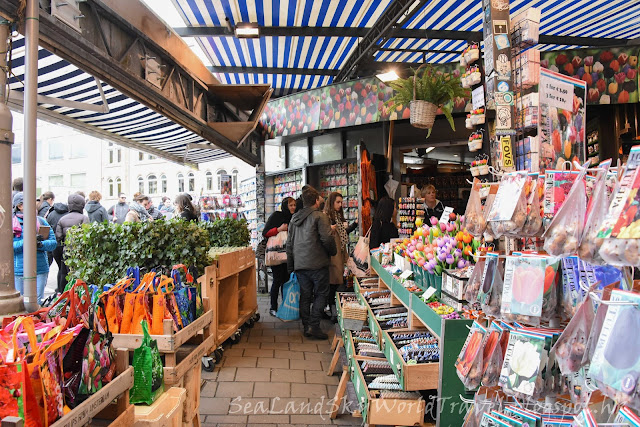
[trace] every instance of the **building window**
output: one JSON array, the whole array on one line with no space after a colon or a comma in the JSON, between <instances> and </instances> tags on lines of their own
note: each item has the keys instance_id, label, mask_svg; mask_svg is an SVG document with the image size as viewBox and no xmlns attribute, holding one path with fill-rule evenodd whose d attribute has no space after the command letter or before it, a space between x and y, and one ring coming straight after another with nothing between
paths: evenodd
<instances>
[{"instance_id":1,"label":"building window","mask_svg":"<svg viewBox=\"0 0 640 427\"><path fill-rule=\"evenodd\" d=\"M149 154L148 156L148 160L155 160L156 158L156 156Z\"/></svg>"},{"instance_id":2,"label":"building window","mask_svg":"<svg viewBox=\"0 0 640 427\"><path fill-rule=\"evenodd\" d=\"M50 140L48 145L49 147L49 160L60 160L64 158L64 144L63 144L59 141L54 140Z\"/></svg>"},{"instance_id":3,"label":"building window","mask_svg":"<svg viewBox=\"0 0 640 427\"><path fill-rule=\"evenodd\" d=\"M143 177L139 177L138 180L138 192L143 193L144 193L144 179Z\"/></svg>"},{"instance_id":4,"label":"building window","mask_svg":"<svg viewBox=\"0 0 640 427\"><path fill-rule=\"evenodd\" d=\"M71 189L74 191L85 191L86 183L86 175L85 173L82 173L78 174L71 174L70 177L70 181Z\"/></svg>"},{"instance_id":5,"label":"building window","mask_svg":"<svg viewBox=\"0 0 640 427\"><path fill-rule=\"evenodd\" d=\"M44 140L38 139L37 138L36 146L37 162L46 160L46 155L45 144Z\"/></svg>"},{"instance_id":6,"label":"building window","mask_svg":"<svg viewBox=\"0 0 640 427\"><path fill-rule=\"evenodd\" d=\"M179 173L178 176L178 191L179 193L183 193L185 190L185 188L184 177L182 173Z\"/></svg>"},{"instance_id":7,"label":"building window","mask_svg":"<svg viewBox=\"0 0 640 427\"><path fill-rule=\"evenodd\" d=\"M114 195L114 183L113 179L109 179L108 181L109 195L111 197L115 196Z\"/></svg>"},{"instance_id":8,"label":"building window","mask_svg":"<svg viewBox=\"0 0 640 427\"><path fill-rule=\"evenodd\" d=\"M116 178L116 179L117 195L119 196L122 192L122 185L121 180L120 178Z\"/></svg>"},{"instance_id":9,"label":"building window","mask_svg":"<svg viewBox=\"0 0 640 427\"><path fill-rule=\"evenodd\" d=\"M109 164L113 164L114 162L114 152L113 150L109 150Z\"/></svg>"},{"instance_id":10,"label":"building window","mask_svg":"<svg viewBox=\"0 0 640 427\"><path fill-rule=\"evenodd\" d=\"M158 187L157 183L157 179L156 175L149 175L148 178L148 194L157 194Z\"/></svg>"},{"instance_id":11,"label":"building window","mask_svg":"<svg viewBox=\"0 0 640 427\"><path fill-rule=\"evenodd\" d=\"M161 175L161 192L164 194L166 194L168 189L167 182L167 178L165 174Z\"/></svg>"},{"instance_id":12,"label":"building window","mask_svg":"<svg viewBox=\"0 0 640 427\"><path fill-rule=\"evenodd\" d=\"M122 160L121 157L122 151L121 149L117 149L117 161L119 164Z\"/></svg>"},{"instance_id":13,"label":"building window","mask_svg":"<svg viewBox=\"0 0 640 427\"><path fill-rule=\"evenodd\" d=\"M143 161L144 159L144 153L139 151L138 154L138 159L139 161Z\"/></svg>"},{"instance_id":14,"label":"building window","mask_svg":"<svg viewBox=\"0 0 640 427\"><path fill-rule=\"evenodd\" d=\"M21 163L22 155L22 144L16 144L14 143L11 148L12 164L17 164Z\"/></svg>"},{"instance_id":15,"label":"building window","mask_svg":"<svg viewBox=\"0 0 640 427\"><path fill-rule=\"evenodd\" d=\"M221 169L216 172L217 178L217 191L220 192L221 192L222 188L222 175L227 175L227 174L226 170Z\"/></svg>"},{"instance_id":16,"label":"building window","mask_svg":"<svg viewBox=\"0 0 640 427\"><path fill-rule=\"evenodd\" d=\"M236 195L238 194L238 170L234 169L232 172L232 184L233 194Z\"/></svg>"},{"instance_id":17,"label":"building window","mask_svg":"<svg viewBox=\"0 0 640 427\"><path fill-rule=\"evenodd\" d=\"M195 191L195 177L194 173L190 172L188 175L188 183L189 191L191 192Z\"/></svg>"},{"instance_id":18,"label":"building window","mask_svg":"<svg viewBox=\"0 0 640 427\"><path fill-rule=\"evenodd\" d=\"M87 144L83 141L80 140L76 140L72 142L71 147L71 158L86 158L88 157L87 148Z\"/></svg>"},{"instance_id":19,"label":"building window","mask_svg":"<svg viewBox=\"0 0 640 427\"><path fill-rule=\"evenodd\" d=\"M50 188L57 187L62 187L63 185L63 175L50 175L48 179L48 185Z\"/></svg>"},{"instance_id":20,"label":"building window","mask_svg":"<svg viewBox=\"0 0 640 427\"><path fill-rule=\"evenodd\" d=\"M213 191L213 176L211 172L209 171L207 171L205 175L206 177L206 187L207 191Z\"/></svg>"}]
</instances>

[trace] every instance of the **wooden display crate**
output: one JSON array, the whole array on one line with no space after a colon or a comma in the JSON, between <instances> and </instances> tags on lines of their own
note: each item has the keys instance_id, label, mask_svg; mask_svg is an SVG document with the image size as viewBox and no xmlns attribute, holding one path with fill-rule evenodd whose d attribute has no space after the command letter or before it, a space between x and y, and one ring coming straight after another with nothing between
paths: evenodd
<instances>
[{"instance_id":1,"label":"wooden display crate","mask_svg":"<svg viewBox=\"0 0 640 427\"><path fill-rule=\"evenodd\" d=\"M182 416L183 410L186 400L186 390L183 388L173 387L164 392L152 405L135 405L135 420L134 427L182 427Z\"/></svg>"},{"instance_id":2,"label":"wooden display crate","mask_svg":"<svg viewBox=\"0 0 640 427\"><path fill-rule=\"evenodd\" d=\"M78 427L90 424L94 418L113 420L108 424L112 427L130 427L134 421L134 406L129 401L129 390L133 387L134 377L133 367L128 367L127 350L119 349L117 355L118 375L110 382L75 408L51 425L53 427Z\"/></svg>"},{"instance_id":3,"label":"wooden display crate","mask_svg":"<svg viewBox=\"0 0 640 427\"><path fill-rule=\"evenodd\" d=\"M352 381L362 409L361 413L365 422L370 425L400 425L409 426L423 423L425 412L425 401L422 399L417 400L397 399L383 399L378 397L378 393L369 390L357 360L353 358L350 363L349 369Z\"/></svg>"},{"instance_id":4,"label":"wooden display crate","mask_svg":"<svg viewBox=\"0 0 640 427\"><path fill-rule=\"evenodd\" d=\"M177 387L183 388L186 392L186 400L183 406L180 418L182 423L186 427L199 424L199 409L201 397L200 393L201 385L201 368L200 364L196 364L181 377L176 384Z\"/></svg>"},{"instance_id":5,"label":"wooden display crate","mask_svg":"<svg viewBox=\"0 0 640 427\"><path fill-rule=\"evenodd\" d=\"M404 391L412 391L438 389L439 384L439 362L423 363L408 365L404 360L387 331L383 331L382 348ZM405 332L412 332L410 329Z\"/></svg>"},{"instance_id":6,"label":"wooden display crate","mask_svg":"<svg viewBox=\"0 0 640 427\"><path fill-rule=\"evenodd\" d=\"M211 328L212 332L216 337L212 350L234 335L239 328L253 316L258 311L257 296L255 254L250 246L230 253L220 255L218 259L211 265L206 267L203 275L197 279L201 286L203 298L207 297L214 312L214 316Z\"/></svg>"},{"instance_id":7,"label":"wooden display crate","mask_svg":"<svg viewBox=\"0 0 640 427\"><path fill-rule=\"evenodd\" d=\"M209 353L215 342L215 336L211 335L204 339L201 343L196 345L192 344L186 344L180 347L176 353L169 353L165 355L164 372L164 379L165 385L173 385L178 384L179 380L185 376L194 366L200 367L201 358ZM166 355L175 355L175 361L171 360L167 362Z\"/></svg>"}]
</instances>

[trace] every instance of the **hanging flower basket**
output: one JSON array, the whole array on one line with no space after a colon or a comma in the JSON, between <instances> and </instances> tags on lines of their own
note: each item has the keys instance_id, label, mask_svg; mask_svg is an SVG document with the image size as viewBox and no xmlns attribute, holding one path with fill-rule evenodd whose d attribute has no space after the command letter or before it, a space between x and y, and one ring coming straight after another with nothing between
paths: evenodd
<instances>
[{"instance_id":1,"label":"hanging flower basket","mask_svg":"<svg viewBox=\"0 0 640 427\"><path fill-rule=\"evenodd\" d=\"M422 129L431 129L434 123L438 107L434 104L427 101L419 100L414 100L410 102L410 124L415 127Z\"/></svg>"}]
</instances>

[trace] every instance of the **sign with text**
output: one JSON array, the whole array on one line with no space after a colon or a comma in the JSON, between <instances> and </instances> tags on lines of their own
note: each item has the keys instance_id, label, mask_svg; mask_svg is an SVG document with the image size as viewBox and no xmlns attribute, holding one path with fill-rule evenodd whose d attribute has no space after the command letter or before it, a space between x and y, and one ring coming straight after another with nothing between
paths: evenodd
<instances>
[{"instance_id":1,"label":"sign with text","mask_svg":"<svg viewBox=\"0 0 640 427\"><path fill-rule=\"evenodd\" d=\"M574 85L568 82L563 78L559 79L546 73L541 73L540 84L540 102L565 110L572 110L573 106Z\"/></svg>"},{"instance_id":2,"label":"sign with text","mask_svg":"<svg viewBox=\"0 0 640 427\"><path fill-rule=\"evenodd\" d=\"M483 108L485 104L484 91L484 85L483 87L482 85L472 90L472 100L473 108L476 109Z\"/></svg>"},{"instance_id":3,"label":"sign with text","mask_svg":"<svg viewBox=\"0 0 640 427\"><path fill-rule=\"evenodd\" d=\"M500 142L502 154L502 162L504 168L512 168L515 166L514 159L511 142L511 137L507 136L500 137Z\"/></svg>"}]
</instances>

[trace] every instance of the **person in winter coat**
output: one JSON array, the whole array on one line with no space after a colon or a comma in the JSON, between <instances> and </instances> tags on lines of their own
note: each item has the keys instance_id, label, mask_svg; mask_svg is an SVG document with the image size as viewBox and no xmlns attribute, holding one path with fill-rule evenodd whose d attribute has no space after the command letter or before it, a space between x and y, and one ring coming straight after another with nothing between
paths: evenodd
<instances>
[{"instance_id":1,"label":"person in winter coat","mask_svg":"<svg viewBox=\"0 0 640 427\"><path fill-rule=\"evenodd\" d=\"M163 214L166 219L170 219L172 218L175 211L175 209L170 198L166 196L163 196L161 206L159 207L159 211Z\"/></svg>"},{"instance_id":2,"label":"person in winter coat","mask_svg":"<svg viewBox=\"0 0 640 427\"><path fill-rule=\"evenodd\" d=\"M193 204L189 195L187 194L179 194L175 200L176 209L174 218L179 218L188 221L198 221L198 216L196 207Z\"/></svg>"},{"instance_id":3,"label":"person in winter coat","mask_svg":"<svg viewBox=\"0 0 640 427\"><path fill-rule=\"evenodd\" d=\"M118 203L113 206L108 210L109 220L121 224L125 221L125 217L129 211L129 206L126 202L126 196L124 193L120 193Z\"/></svg>"},{"instance_id":4,"label":"person in winter coat","mask_svg":"<svg viewBox=\"0 0 640 427\"><path fill-rule=\"evenodd\" d=\"M37 215L44 218L54 203L55 195L50 191L49 191L42 194L37 205Z\"/></svg>"},{"instance_id":5,"label":"person in winter coat","mask_svg":"<svg viewBox=\"0 0 640 427\"><path fill-rule=\"evenodd\" d=\"M164 217L161 211L156 208L153 204L153 202L150 198L147 207L147 211L151 218L154 220L160 219Z\"/></svg>"},{"instance_id":6,"label":"person in winter coat","mask_svg":"<svg viewBox=\"0 0 640 427\"><path fill-rule=\"evenodd\" d=\"M377 248L383 243L388 243L393 238L399 238L398 230L392 220L395 210L395 204L393 200L387 196L385 196L379 200L372 222L369 247L372 249Z\"/></svg>"},{"instance_id":7,"label":"person in winter coat","mask_svg":"<svg viewBox=\"0 0 640 427\"><path fill-rule=\"evenodd\" d=\"M64 252L64 244L67 233L72 227L84 224L89 223L89 218L82 213L85 206L85 201L83 196L77 194L73 194L68 197L68 204L69 212L60 219L57 224L55 234L58 241L61 245ZM58 273L57 282L59 291L66 286L66 277L69 271L63 257L61 266Z\"/></svg>"},{"instance_id":8,"label":"person in winter coat","mask_svg":"<svg viewBox=\"0 0 640 427\"><path fill-rule=\"evenodd\" d=\"M296 201L296 213L302 210L304 206L303 207L302 192L304 192L307 188L311 187L308 185L304 185L301 190L301 194Z\"/></svg>"},{"instance_id":9,"label":"person in winter coat","mask_svg":"<svg viewBox=\"0 0 640 427\"><path fill-rule=\"evenodd\" d=\"M90 222L103 222L109 220L109 216L106 210L100 203L102 197L100 192L93 190L89 195L89 202L86 204L85 209Z\"/></svg>"},{"instance_id":10,"label":"person in winter coat","mask_svg":"<svg viewBox=\"0 0 640 427\"><path fill-rule=\"evenodd\" d=\"M140 193L129 206L129 211L125 217L124 222L140 222L151 221L153 220L147 211L147 208L149 204L149 197Z\"/></svg>"},{"instance_id":11,"label":"person in winter coat","mask_svg":"<svg viewBox=\"0 0 640 427\"><path fill-rule=\"evenodd\" d=\"M287 245L287 260L289 273L295 271L300 285L300 315L304 328L304 335L318 339L326 339L328 335L320 329L320 322L329 292L329 272L330 258L337 253L336 243L331 231L330 221L324 213L318 210L322 200L318 192L312 186L302 192L304 208L300 211L294 214L289 225ZM314 304L311 309L312 299Z\"/></svg>"},{"instance_id":12,"label":"person in winter coat","mask_svg":"<svg viewBox=\"0 0 640 427\"><path fill-rule=\"evenodd\" d=\"M349 234L359 226L357 222L347 225L342 208L343 198L342 194L338 192L332 192L329 196L324 208L324 212L328 217L331 223L331 228L337 249L336 255L331 257L331 263L329 268L330 278L330 293L328 302L332 309L332 320L337 320L337 314L335 306L335 294L344 283L344 270L348 255Z\"/></svg>"},{"instance_id":13,"label":"person in winter coat","mask_svg":"<svg viewBox=\"0 0 640 427\"><path fill-rule=\"evenodd\" d=\"M22 294L24 294L23 245L24 244L23 225L23 204L24 198L22 192L17 192L13 199L13 217L12 215L13 233L14 268L15 282L15 288ZM38 304L42 304L44 297L44 290L47 282L49 270L49 265L47 257L47 252L53 251L56 246L56 239L53 230L49 227L49 232L47 237L37 234L37 266L36 275L37 291L37 298ZM43 226L51 227L43 217L38 216L36 226L37 233Z\"/></svg>"},{"instance_id":14,"label":"person in winter coat","mask_svg":"<svg viewBox=\"0 0 640 427\"><path fill-rule=\"evenodd\" d=\"M52 228L50 229L55 231L58 223L61 218L65 215L69 213L69 210L67 204L61 203L55 203L52 207L45 218ZM52 257L55 261L58 267L59 272L62 265L63 249L62 243L58 242L56 247L52 253ZM58 293L62 293L64 291L63 287L61 290L61 284L59 281L57 284L57 289Z\"/></svg>"},{"instance_id":15,"label":"person in winter coat","mask_svg":"<svg viewBox=\"0 0 640 427\"><path fill-rule=\"evenodd\" d=\"M266 239L276 236L279 232L288 230L288 226L296 209L296 200L290 197L286 197L281 204L281 209L273 213L266 222L262 237ZM278 294L282 292L282 287L287 281L289 276L286 261L282 264L270 267L273 275L273 283L270 292L271 303L270 314L275 317L278 307Z\"/></svg>"}]
</instances>

